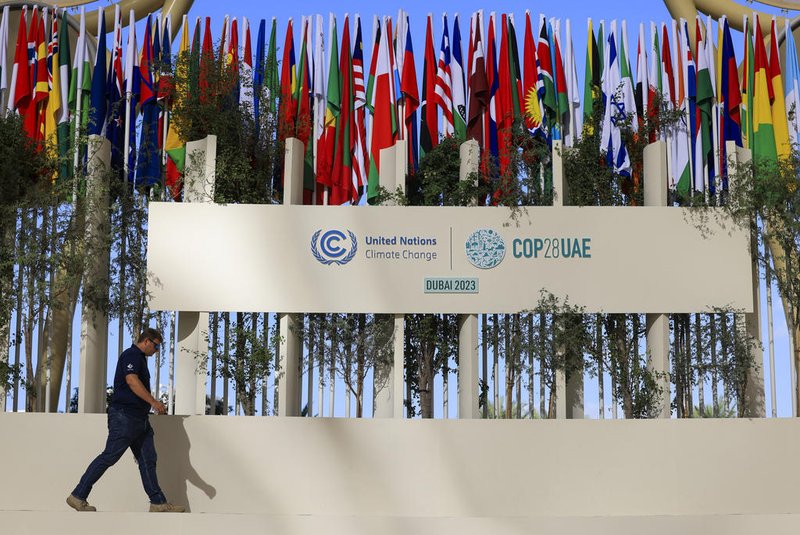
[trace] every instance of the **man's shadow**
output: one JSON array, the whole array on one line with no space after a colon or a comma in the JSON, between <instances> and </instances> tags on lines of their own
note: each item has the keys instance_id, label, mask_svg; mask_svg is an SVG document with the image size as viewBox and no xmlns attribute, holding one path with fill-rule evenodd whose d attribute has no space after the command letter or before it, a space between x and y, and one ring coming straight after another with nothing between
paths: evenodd
<instances>
[{"instance_id":1,"label":"man's shadow","mask_svg":"<svg viewBox=\"0 0 800 535\"><path fill-rule=\"evenodd\" d=\"M204 492L212 501L216 495L216 488L205 481L192 465L190 453L191 445L185 426L186 416L150 417L154 427L156 448L158 456L157 469L160 484L169 502L186 506L188 512L192 510L189 502L187 482Z\"/></svg>"}]
</instances>

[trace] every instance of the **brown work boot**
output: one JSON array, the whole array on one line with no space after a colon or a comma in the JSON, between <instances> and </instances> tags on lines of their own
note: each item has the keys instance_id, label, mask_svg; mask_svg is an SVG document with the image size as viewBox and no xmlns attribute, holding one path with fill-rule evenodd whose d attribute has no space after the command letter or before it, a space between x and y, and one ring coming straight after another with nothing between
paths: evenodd
<instances>
[{"instance_id":1,"label":"brown work boot","mask_svg":"<svg viewBox=\"0 0 800 535\"><path fill-rule=\"evenodd\" d=\"M88 502L77 497L71 494L66 500L66 503L72 508L77 511L82 512L92 512L97 511L95 507L88 504Z\"/></svg>"},{"instance_id":2,"label":"brown work boot","mask_svg":"<svg viewBox=\"0 0 800 535\"><path fill-rule=\"evenodd\" d=\"M176 505L169 503L165 503L155 504L151 503L150 505L149 512L174 512L181 513L186 511L186 508L183 506Z\"/></svg>"}]
</instances>

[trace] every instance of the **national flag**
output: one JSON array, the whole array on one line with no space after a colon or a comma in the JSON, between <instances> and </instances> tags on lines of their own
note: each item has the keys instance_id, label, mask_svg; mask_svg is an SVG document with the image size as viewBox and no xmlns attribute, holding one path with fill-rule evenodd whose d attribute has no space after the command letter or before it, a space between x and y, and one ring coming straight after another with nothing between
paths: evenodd
<instances>
[{"instance_id":1,"label":"national flag","mask_svg":"<svg viewBox=\"0 0 800 535\"><path fill-rule=\"evenodd\" d=\"M638 132L638 127L639 123L636 108L634 93L634 83L630 61L629 48L627 36L626 22L624 19L621 24L621 38L617 37L621 80L621 85L619 88L625 107L625 113L631 115L630 128L634 133Z\"/></svg>"},{"instance_id":2,"label":"national flag","mask_svg":"<svg viewBox=\"0 0 800 535\"><path fill-rule=\"evenodd\" d=\"M122 51L122 20L118 3L115 7L114 22L114 37L112 46L110 67L108 71L107 90L109 101L109 118L106 133L111 145L111 164L113 169L122 169L124 161L125 112L124 108L125 100L124 73Z\"/></svg>"},{"instance_id":3,"label":"national flag","mask_svg":"<svg viewBox=\"0 0 800 535\"><path fill-rule=\"evenodd\" d=\"M313 51L312 102L313 123L312 130L314 166L317 182L320 183L318 189L318 197L321 202L326 186L330 187L329 180L329 175L333 157L334 139L330 139L330 152L326 154L325 126L327 101L326 88L326 63L324 58L325 50L323 24L322 16L318 14L314 17L316 25ZM333 14L329 23L333 24ZM330 63L330 58L328 58L328 66Z\"/></svg>"},{"instance_id":4,"label":"national flag","mask_svg":"<svg viewBox=\"0 0 800 535\"><path fill-rule=\"evenodd\" d=\"M341 75L339 69L338 30L334 15L330 13L328 34L330 41L329 46L327 80L327 90L325 94L325 100L321 103L315 100L315 106L324 104L323 111L322 138L317 163L317 183L325 188L332 188L334 184L334 177L333 173L335 152L337 140L337 123L339 119L342 103Z\"/></svg>"},{"instance_id":5,"label":"national flag","mask_svg":"<svg viewBox=\"0 0 800 535\"><path fill-rule=\"evenodd\" d=\"M265 69L265 78L264 82L266 89L266 95L268 99L267 109L273 120L277 119L278 107L281 85L279 74L277 56L277 40L276 19L274 16L272 20L269 42L267 49L267 55Z\"/></svg>"},{"instance_id":6,"label":"national flag","mask_svg":"<svg viewBox=\"0 0 800 535\"><path fill-rule=\"evenodd\" d=\"M567 147L573 146L577 142L581 135L583 128L583 117L581 113L581 105L577 74L577 70L572 38L571 27L571 23L568 18L565 25L566 31L565 39L564 64L564 70L567 93L567 109L566 116L567 120L564 139Z\"/></svg>"},{"instance_id":7,"label":"national flag","mask_svg":"<svg viewBox=\"0 0 800 535\"><path fill-rule=\"evenodd\" d=\"M58 49L58 86L59 92L57 114L57 142L59 162L59 180L68 180L71 175L71 169L68 157L70 146L70 119L69 98L71 62L68 16L66 10L62 10L58 38L59 44ZM55 100L55 94L50 96Z\"/></svg>"},{"instance_id":8,"label":"national flag","mask_svg":"<svg viewBox=\"0 0 800 535\"><path fill-rule=\"evenodd\" d=\"M438 115L435 100L437 66L434 53L433 42L432 15L429 14L427 18L426 39L425 43L423 69L422 93L420 105L420 159L438 145L439 138L438 127Z\"/></svg>"},{"instance_id":9,"label":"national flag","mask_svg":"<svg viewBox=\"0 0 800 535\"><path fill-rule=\"evenodd\" d=\"M453 30L453 40L451 50L452 55L451 70L452 92L454 126L454 130L456 138L462 141L466 139L466 96L464 76L464 66L462 50L462 41L458 14L454 15ZM408 39L410 41L410 30Z\"/></svg>"},{"instance_id":10,"label":"national flag","mask_svg":"<svg viewBox=\"0 0 800 535\"><path fill-rule=\"evenodd\" d=\"M723 189L727 189L727 156L726 141L734 141L738 147L743 147L741 108L742 101L738 78L738 69L729 25L727 19L723 19L722 23L723 27L722 39L721 79L720 89L722 112L720 130L721 174L723 185ZM787 39L787 59L792 49L788 47Z\"/></svg>"},{"instance_id":11,"label":"national flag","mask_svg":"<svg viewBox=\"0 0 800 535\"><path fill-rule=\"evenodd\" d=\"M366 114L366 98L364 78L363 45L360 16L356 16L356 30L353 51L353 61L352 66L353 72L354 118L355 131L354 136L354 149L353 182L359 197L363 194L364 188L367 184L369 163L367 151L365 118Z\"/></svg>"},{"instance_id":12,"label":"national flag","mask_svg":"<svg viewBox=\"0 0 800 535\"><path fill-rule=\"evenodd\" d=\"M567 132L568 124L568 93L566 77L564 66L564 56L562 52L560 29L560 21L555 21L556 23L552 31L551 40L551 53L553 57L554 80L556 91L556 102L557 110L555 126L557 127L558 137L553 139L564 139Z\"/></svg>"},{"instance_id":13,"label":"national flag","mask_svg":"<svg viewBox=\"0 0 800 535\"><path fill-rule=\"evenodd\" d=\"M135 13L132 9L129 14L128 39L126 47L126 57L124 74L125 84L125 112L126 134L123 147L123 152L126 156L125 166L127 170L125 181L134 182L134 175L136 151L136 112L140 89L139 70L139 56L135 24Z\"/></svg>"},{"instance_id":14,"label":"national flag","mask_svg":"<svg viewBox=\"0 0 800 535\"><path fill-rule=\"evenodd\" d=\"M776 150L779 159L789 158L791 152L785 103L785 98L781 72L780 59L778 48L778 38L776 28L776 20L773 16L771 26L771 33L770 50L768 70L769 83L769 90Z\"/></svg>"},{"instance_id":15,"label":"national flag","mask_svg":"<svg viewBox=\"0 0 800 535\"><path fill-rule=\"evenodd\" d=\"M105 19L102 6L98 10L98 24L97 49L92 77L91 88L91 106L89 116L88 134L105 136L108 118L107 72L106 58L107 58L106 40Z\"/></svg>"},{"instance_id":16,"label":"national flag","mask_svg":"<svg viewBox=\"0 0 800 535\"><path fill-rule=\"evenodd\" d=\"M46 65L49 95L44 116L44 135L43 139L47 148L52 150L53 154L57 154L57 123L61 105L61 79L59 69L59 54L58 15L57 8L53 8L50 24L51 28L47 50Z\"/></svg>"},{"instance_id":17,"label":"national flag","mask_svg":"<svg viewBox=\"0 0 800 535\"><path fill-rule=\"evenodd\" d=\"M511 83L511 98L510 105L513 112L513 117L514 121L521 121L523 118L521 98L522 100L522 83L521 66L513 15L509 14L508 19L509 51L508 49Z\"/></svg>"},{"instance_id":18,"label":"national flag","mask_svg":"<svg viewBox=\"0 0 800 535\"><path fill-rule=\"evenodd\" d=\"M484 149L491 159L491 163L495 166L499 166L498 127L497 123L498 117L498 98L499 85L497 65L497 54L495 24L495 14L490 14L487 32L486 65L486 75L488 87L488 102L487 111L489 112L484 115Z\"/></svg>"},{"instance_id":19,"label":"national flag","mask_svg":"<svg viewBox=\"0 0 800 535\"><path fill-rule=\"evenodd\" d=\"M199 52L199 65L198 84L199 100L201 104L207 103L212 95L212 89L210 84L211 70L214 63L213 39L211 33L211 21L209 17L205 17L205 22L202 46Z\"/></svg>"},{"instance_id":20,"label":"national flag","mask_svg":"<svg viewBox=\"0 0 800 535\"><path fill-rule=\"evenodd\" d=\"M550 42L547 29L547 23L543 14L540 14L539 29L538 34L539 36L537 48L538 70L539 79L537 83L537 90L540 101L543 105L542 113L543 123L548 133L548 139L552 136L557 114L557 99L554 81L554 70L552 64L552 60Z\"/></svg>"},{"instance_id":21,"label":"national flag","mask_svg":"<svg viewBox=\"0 0 800 535\"><path fill-rule=\"evenodd\" d=\"M787 112L788 119L788 132L791 145L796 145L800 136L800 69L794 38L790 26L789 20L787 18L785 31L786 39L786 55L785 108ZM732 59L735 68L735 58ZM728 30L728 38L730 38L730 34Z\"/></svg>"},{"instance_id":22,"label":"national flag","mask_svg":"<svg viewBox=\"0 0 800 535\"><path fill-rule=\"evenodd\" d=\"M228 84L233 101L237 103L240 101L240 92L239 65L240 61L239 50L239 31L237 18L233 17L230 22L229 31L229 36L227 40L227 50L224 55L224 63L226 70L226 77L229 77Z\"/></svg>"},{"instance_id":23,"label":"national flag","mask_svg":"<svg viewBox=\"0 0 800 535\"><path fill-rule=\"evenodd\" d=\"M526 22L524 38L523 55L523 81L525 120L525 125L532 134L544 134L542 127L542 118L540 100L537 90L537 86L539 77L538 72L536 52L536 46L533 37L530 13L526 10ZM584 103L591 107L591 96ZM591 19L589 22L591 34Z\"/></svg>"},{"instance_id":24,"label":"national flag","mask_svg":"<svg viewBox=\"0 0 800 535\"><path fill-rule=\"evenodd\" d=\"M354 122L353 74L350 41L349 18L345 16L343 28L340 62L337 68L341 90L338 101L339 115L335 128L335 135L336 139L331 180L332 184L329 204L340 205L348 202L355 203L358 198L357 189L353 186L352 175L352 151L355 131ZM336 33L335 29L331 36L335 40ZM332 80L329 76L329 85Z\"/></svg>"},{"instance_id":25,"label":"national flag","mask_svg":"<svg viewBox=\"0 0 800 535\"><path fill-rule=\"evenodd\" d=\"M378 52L381 36L381 24L378 17L374 15L373 19L372 38L372 46L370 68L366 88L366 104L370 111L370 113L375 113L372 108L372 104L376 70L377 66Z\"/></svg>"},{"instance_id":26,"label":"national flag","mask_svg":"<svg viewBox=\"0 0 800 535\"><path fill-rule=\"evenodd\" d=\"M148 187L158 183L161 177L160 166L158 117L159 113L159 107L157 101L157 94L152 72L154 59L152 21L148 15L139 62L139 68L140 94L139 103L142 115L142 122L139 145L137 153L136 180L137 185Z\"/></svg>"},{"instance_id":27,"label":"national flag","mask_svg":"<svg viewBox=\"0 0 800 535\"><path fill-rule=\"evenodd\" d=\"M298 78L294 97L297 103L297 110L295 130L295 137L305 145L304 170L304 199L303 204L311 204L315 184L314 175L312 133L312 109L311 105L312 95L312 87L311 72L313 67L311 56L312 51L311 32L311 18L304 18L301 25L302 29L300 60L298 67Z\"/></svg>"},{"instance_id":28,"label":"national flag","mask_svg":"<svg viewBox=\"0 0 800 535\"><path fill-rule=\"evenodd\" d=\"M47 62L48 54L48 42L45 31L48 8L45 7L36 22L34 72L32 79L34 83L34 90L32 104L35 108L33 125L38 149L42 148L45 137L45 124L47 103L49 99L49 74Z\"/></svg>"},{"instance_id":29,"label":"national flag","mask_svg":"<svg viewBox=\"0 0 800 535\"><path fill-rule=\"evenodd\" d=\"M242 19L242 35L241 39L243 48L242 57L242 71L240 75L240 104L243 108L243 112L249 115L253 114L254 101L253 76L254 78L252 51L250 26L249 21L246 17Z\"/></svg>"},{"instance_id":30,"label":"national flag","mask_svg":"<svg viewBox=\"0 0 800 535\"><path fill-rule=\"evenodd\" d=\"M186 140L181 137L174 123L170 121L165 144L165 149L167 156L165 179L166 185L173 200L181 200L182 176L185 170L185 164ZM186 62L190 53L188 18L184 15L182 20L181 39L178 51L178 58L176 68L178 69L175 87L175 105L180 106L189 98L188 92L187 67Z\"/></svg>"},{"instance_id":31,"label":"national flag","mask_svg":"<svg viewBox=\"0 0 800 535\"><path fill-rule=\"evenodd\" d=\"M434 92L434 101L442 112L442 132L444 136L452 136L454 132L454 125L452 100L451 59L450 46L447 19L446 15L443 15L443 31L436 73Z\"/></svg>"},{"instance_id":32,"label":"national flag","mask_svg":"<svg viewBox=\"0 0 800 535\"><path fill-rule=\"evenodd\" d=\"M401 82L401 93L404 104L403 108L405 129L408 134L408 151L409 155L408 162L409 169L412 174L418 169L419 161L419 138L417 128L417 110L419 106L419 96L416 72L416 68L410 26L406 21L405 27L406 35L404 42Z\"/></svg>"},{"instance_id":33,"label":"national flag","mask_svg":"<svg viewBox=\"0 0 800 535\"><path fill-rule=\"evenodd\" d=\"M634 93L637 115L641 127L645 118L648 114L648 92L649 88L647 58L647 48L645 38L644 24L640 22L637 46L637 62L636 79Z\"/></svg>"},{"instance_id":34,"label":"national flag","mask_svg":"<svg viewBox=\"0 0 800 535\"><path fill-rule=\"evenodd\" d=\"M511 140L514 114L512 106L512 88L514 84L512 80L509 48L508 15L503 13L500 20L501 32L497 74L498 89L495 95L495 117L497 133L499 171L502 178L500 187L496 193L495 200L505 197L510 190L508 173L512 148Z\"/></svg>"},{"instance_id":35,"label":"national flag","mask_svg":"<svg viewBox=\"0 0 800 535\"><path fill-rule=\"evenodd\" d=\"M671 186L683 197L687 197L692 187L691 153L692 149L692 131L696 123L695 102L696 97L694 63L691 53L685 21L681 28L681 38L677 33L675 20L672 27L673 40L676 44L675 67L673 71L675 82L677 109L681 109L681 118L672 129L671 134L673 142L672 149L672 167L671 174L672 182ZM664 40L663 48L668 48L668 41Z\"/></svg>"},{"instance_id":36,"label":"national flag","mask_svg":"<svg viewBox=\"0 0 800 535\"><path fill-rule=\"evenodd\" d=\"M73 120L71 125L70 138L75 140L74 144L77 149L80 134L86 130L89 118L91 85L91 67L86 42L85 11L81 8L78 37L76 41L76 52L73 60L72 73L70 77L69 100L70 113ZM73 164L77 166L85 154L82 150L76 150Z\"/></svg>"},{"instance_id":37,"label":"national flag","mask_svg":"<svg viewBox=\"0 0 800 535\"><path fill-rule=\"evenodd\" d=\"M371 105L374 111L372 129L371 152L368 191L368 200L372 201L378 193L380 170L380 151L393 145L396 139L396 121L393 116L395 112L395 104L394 83L392 79L392 70L389 46L388 29L384 23L380 37L379 48L375 62L375 79Z\"/></svg>"},{"instance_id":38,"label":"national flag","mask_svg":"<svg viewBox=\"0 0 800 535\"><path fill-rule=\"evenodd\" d=\"M756 163L763 162L777 162L778 155L776 144L776 138L773 123L773 116L770 105L770 100L773 96L772 87L769 80L769 68L764 41L758 19L756 19L755 30L754 80L753 93L753 135L751 143L753 154L753 158Z\"/></svg>"},{"instance_id":39,"label":"national flag","mask_svg":"<svg viewBox=\"0 0 800 535\"><path fill-rule=\"evenodd\" d=\"M666 104L666 100L663 95L662 88L663 84L661 68L661 54L657 26L651 22L650 25L650 48L648 80L647 97L648 116L654 128L650 141L651 143L657 139L666 139L666 134L661 128L659 121L659 113L658 104L662 105Z\"/></svg>"},{"instance_id":40,"label":"national flag","mask_svg":"<svg viewBox=\"0 0 800 535\"><path fill-rule=\"evenodd\" d=\"M472 46L473 54L469 72L469 82L467 138L476 140L480 147L484 147L484 115L488 106L489 88L486 73L485 55L481 31L482 21L479 13L473 17L474 23L474 36Z\"/></svg>"},{"instance_id":41,"label":"national flag","mask_svg":"<svg viewBox=\"0 0 800 535\"><path fill-rule=\"evenodd\" d=\"M255 63L253 67L253 85L252 89L253 97L253 115L256 138L258 139L260 130L261 110L261 92L264 87L265 69L265 46L266 44L265 39L266 23L265 19L261 19L259 25L257 37Z\"/></svg>"},{"instance_id":42,"label":"national flag","mask_svg":"<svg viewBox=\"0 0 800 535\"><path fill-rule=\"evenodd\" d=\"M603 91L607 100L601 133L601 149L606 155L606 165L622 176L630 176L631 165L628 154L621 137L621 126L625 121L627 110L625 100L622 94L618 89L623 84L620 67L620 58L617 52L616 33L615 22L612 22L612 29L609 35L605 50Z\"/></svg>"},{"instance_id":43,"label":"national flag","mask_svg":"<svg viewBox=\"0 0 800 535\"><path fill-rule=\"evenodd\" d=\"M585 62L583 106L584 125L589 125L597 106L601 105L601 92L600 83L601 61L593 28L592 19L588 18L588 23L587 48ZM528 29L526 26L526 48L527 46L527 33ZM590 134L592 130L587 130Z\"/></svg>"},{"instance_id":44,"label":"national flag","mask_svg":"<svg viewBox=\"0 0 800 535\"><path fill-rule=\"evenodd\" d=\"M696 18L697 65L696 92L697 111L696 128L695 155L694 190L700 192L705 191L707 185L709 193L713 195L715 191L714 176L714 146L712 136L713 107L714 91L708 60L709 36L707 32L704 37L701 29L702 25L699 18Z\"/></svg>"},{"instance_id":45,"label":"national flag","mask_svg":"<svg viewBox=\"0 0 800 535\"><path fill-rule=\"evenodd\" d=\"M754 99L753 93L755 85L754 54L755 55L753 42L752 27L746 14L743 18L744 36L744 55L742 64L741 105L742 144L746 148L751 148L753 141L753 127Z\"/></svg>"},{"instance_id":46,"label":"national flag","mask_svg":"<svg viewBox=\"0 0 800 535\"><path fill-rule=\"evenodd\" d=\"M280 83L281 85L278 126L278 140L282 142L285 138L294 136L295 132L295 125L298 103L295 99L296 88L298 83L295 59L293 31L293 20L289 19L286 32L281 69Z\"/></svg>"}]
</instances>

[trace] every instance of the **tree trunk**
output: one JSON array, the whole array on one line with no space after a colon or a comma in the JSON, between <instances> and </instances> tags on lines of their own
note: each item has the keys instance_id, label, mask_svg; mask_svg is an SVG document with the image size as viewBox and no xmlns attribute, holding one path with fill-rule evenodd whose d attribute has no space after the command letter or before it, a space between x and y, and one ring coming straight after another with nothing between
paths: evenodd
<instances>
[{"instance_id":1,"label":"tree trunk","mask_svg":"<svg viewBox=\"0 0 800 535\"><path fill-rule=\"evenodd\" d=\"M366 354L364 344L362 343L357 345L357 352L356 356L357 362L356 368L357 378L356 388L357 394L356 396L357 408L356 418L363 418L364 385L366 370L365 371ZM366 334L366 316L363 314L358 314L358 327L357 331L361 341Z\"/></svg>"},{"instance_id":2,"label":"tree trunk","mask_svg":"<svg viewBox=\"0 0 800 535\"><path fill-rule=\"evenodd\" d=\"M698 383L698 403L699 417L703 417L705 408L704 403L704 365L703 358L702 335L701 315L698 313L695 314L695 343Z\"/></svg>"},{"instance_id":3,"label":"tree trunk","mask_svg":"<svg viewBox=\"0 0 800 535\"><path fill-rule=\"evenodd\" d=\"M505 314L503 319L504 323L505 357L505 368L506 372L505 391L505 419L512 419L513 391L515 376L515 360L511 345L510 314Z\"/></svg>"},{"instance_id":4,"label":"tree trunk","mask_svg":"<svg viewBox=\"0 0 800 535\"><path fill-rule=\"evenodd\" d=\"M713 412L714 418L719 417L718 388L717 350L717 330L716 323L717 319L716 314L709 314L710 334L710 342L711 378Z\"/></svg>"},{"instance_id":5,"label":"tree trunk","mask_svg":"<svg viewBox=\"0 0 800 535\"><path fill-rule=\"evenodd\" d=\"M597 357L598 367L598 415L599 419L604 419L604 359L603 336L603 322L601 314L596 314L595 331L596 336L595 345L596 343L595 349Z\"/></svg>"},{"instance_id":6,"label":"tree trunk","mask_svg":"<svg viewBox=\"0 0 800 535\"><path fill-rule=\"evenodd\" d=\"M551 411L545 409L545 387L547 374L551 372L547 370L546 359L547 348L546 335L546 330L547 326L546 315L542 313L539 316L539 332L540 368L539 372L540 378L539 401L540 407L540 415L544 418L551 418Z\"/></svg>"},{"instance_id":7,"label":"tree trunk","mask_svg":"<svg viewBox=\"0 0 800 535\"><path fill-rule=\"evenodd\" d=\"M488 392L489 383L488 368L488 328L487 315L482 313L481 318L482 323L481 327L482 363L483 389L482 393L484 398L483 401L483 409L482 413L484 419L488 418L488 405L489 401Z\"/></svg>"},{"instance_id":8,"label":"tree trunk","mask_svg":"<svg viewBox=\"0 0 800 535\"><path fill-rule=\"evenodd\" d=\"M493 314L492 332L493 352L493 369L492 373L493 381L493 395L494 405L493 410L495 418L499 417L500 405L499 382L499 324L499 318L497 314Z\"/></svg>"}]
</instances>

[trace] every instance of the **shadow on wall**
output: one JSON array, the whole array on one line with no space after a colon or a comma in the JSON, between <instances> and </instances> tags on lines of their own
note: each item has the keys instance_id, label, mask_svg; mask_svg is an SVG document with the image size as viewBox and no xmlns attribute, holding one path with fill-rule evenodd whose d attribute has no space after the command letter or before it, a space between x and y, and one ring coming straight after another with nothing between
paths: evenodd
<instances>
[{"instance_id":1,"label":"shadow on wall","mask_svg":"<svg viewBox=\"0 0 800 535\"><path fill-rule=\"evenodd\" d=\"M159 482L168 500L172 503L186 506L188 511L192 510L188 495L188 483L204 492L209 499L213 500L216 495L216 488L204 480L192 465L190 452L191 444L185 428L185 421L188 416L160 416L151 418L155 434L155 442L158 455L158 462L157 466Z\"/></svg>"}]
</instances>

